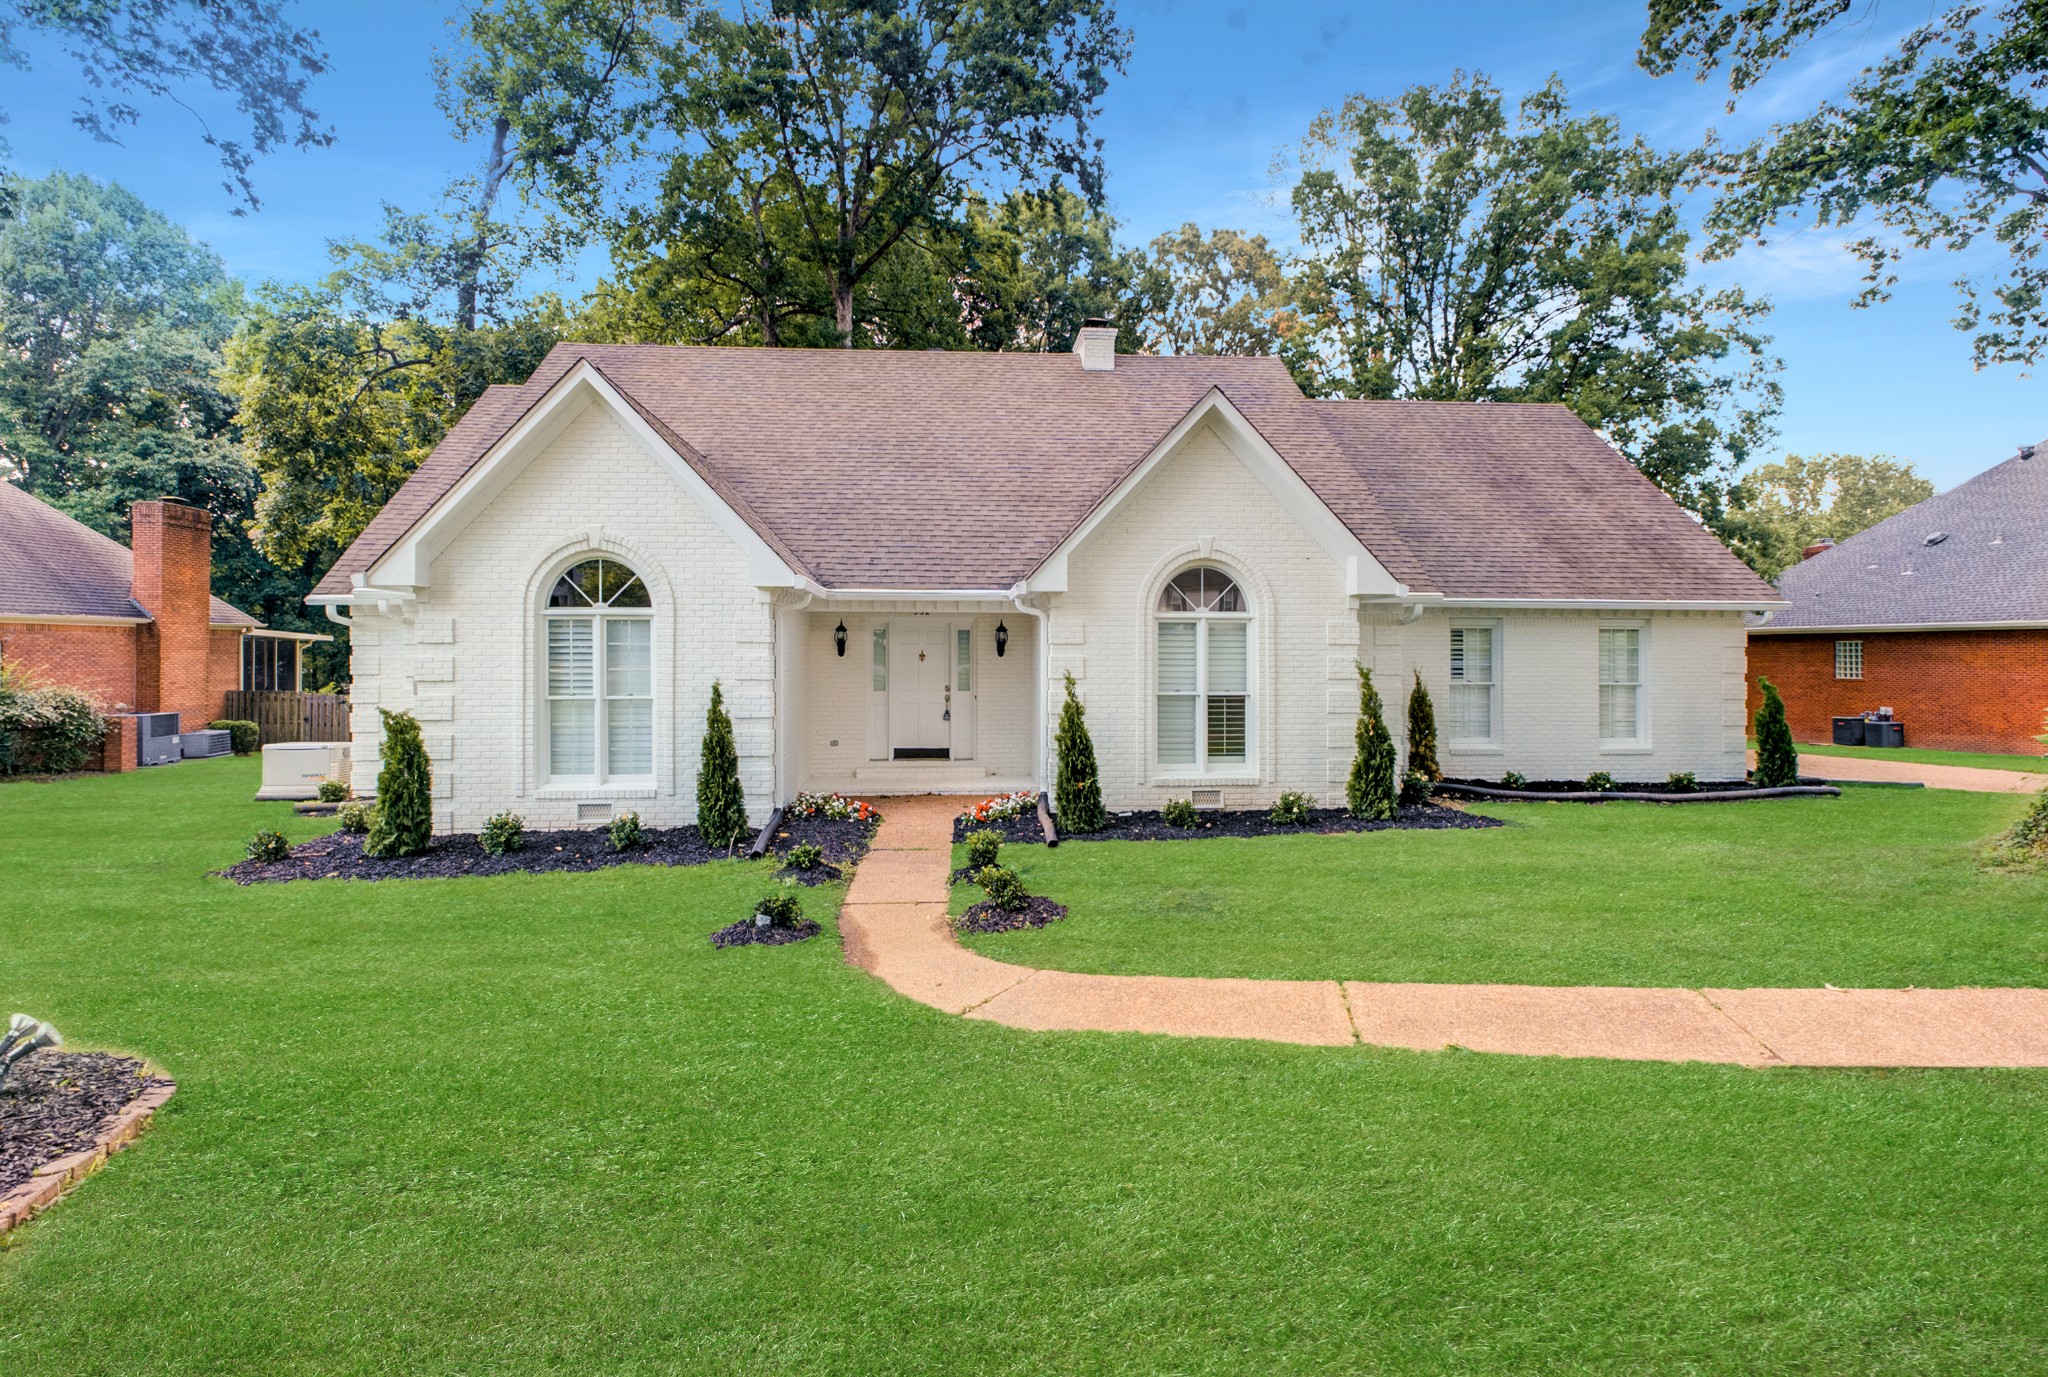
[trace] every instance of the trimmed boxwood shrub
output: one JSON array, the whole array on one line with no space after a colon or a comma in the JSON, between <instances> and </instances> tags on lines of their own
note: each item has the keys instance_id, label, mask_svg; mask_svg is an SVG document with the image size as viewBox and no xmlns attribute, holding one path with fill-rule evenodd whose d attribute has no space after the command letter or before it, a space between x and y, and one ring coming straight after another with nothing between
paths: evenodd
<instances>
[{"instance_id":1,"label":"trimmed boxwood shrub","mask_svg":"<svg viewBox=\"0 0 2048 1377\"><path fill-rule=\"evenodd\" d=\"M284 835L274 830L258 830L251 839L246 848L247 860L265 864L280 862L289 858L290 846Z\"/></svg>"},{"instance_id":2,"label":"trimmed boxwood shrub","mask_svg":"<svg viewBox=\"0 0 2048 1377\"><path fill-rule=\"evenodd\" d=\"M496 857L520 849L523 844L523 817L507 810L491 816L486 822L479 836L479 842L487 853Z\"/></svg>"},{"instance_id":3,"label":"trimmed boxwood shrub","mask_svg":"<svg viewBox=\"0 0 2048 1377\"><path fill-rule=\"evenodd\" d=\"M770 915L771 926L793 928L801 922L803 917L801 904L795 892L790 889L781 889L765 895L755 906L755 913Z\"/></svg>"},{"instance_id":4,"label":"trimmed boxwood shrub","mask_svg":"<svg viewBox=\"0 0 2048 1377\"><path fill-rule=\"evenodd\" d=\"M259 725L252 721L222 719L207 723L208 730L225 730L230 733L232 750L235 755L253 754L260 749L261 735Z\"/></svg>"},{"instance_id":5,"label":"trimmed boxwood shrub","mask_svg":"<svg viewBox=\"0 0 2048 1377\"><path fill-rule=\"evenodd\" d=\"M1288 791L1281 794L1269 812L1269 820L1276 826L1295 826L1306 825L1311 820L1312 800L1304 792Z\"/></svg>"},{"instance_id":6,"label":"trimmed boxwood shrub","mask_svg":"<svg viewBox=\"0 0 2048 1377\"><path fill-rule=\"evenodd\" d=\"M1611 773L1604 771L1593 771L1584 782L1586 790L1594 792L1609 792L1615 788L1615 781Z\"/></svg>"},{"instance_id":7,"label":"trimmed boxwood shrub","mask_svg":"<svg viewBox=\"0 0 2048 1377\"><path fill-rule=\"evenodd\" d=\"M1759 678L1762 701L1755 715L1754 727L1757 744L1757 764L1752 777L1758 787L1770 788L1795 786L1798 782L1798 757L1786 718L1783 699L1769 680Z\"/></svg>"},{"instance_id":8,"label":"trimmed boxwood shrub","mask_svg":"<svg viewBox=\"0 0 2048 1377\"><path fill-rule=\"evenodd\" d=\"M319 802L338 803L345 801L349 795L349 787L345 781L332 778L321 779L315 794Z\"/></svg>"},{"instance_id":9,"label":"trimmed boxwood shrub","mask_svg":"<svg viewBox=\"0 0 2048 1377\"><path fill-rule=\"evenodd\" d=\"M609 844L614 851L622 852L644 844L644 833L639 815L636 811L622 814L612 819L607 828Z\"/></svg>"},{"instance_id":10,"label":"trimmed boxwood shrub","mask_svg":"<svg viewBox=\"0 0 2048 1377\"><path fill-rule=\"evenodd\" d=\"M1085 708L1079 700L1071 671L1064 676L1065 696L1056 733L1057 773L1055 784L1055 811L1060 829L1073 833L1086 833L1100 830L1106 820L1095 753L1085 720Z\"/></svg>"},{"instance_id":11,"label":"trimmed boxwood shrub","mask_svg":"<svg viewBox=\"0 0 2048 1377\"><path fill-rule=\"evenodd\" d=\"M1185 799L1177 799L1168 800L1162 811L1163 820L1167 825L1184 830L1191 830L1197 827L1199 820L1197 810L1191 798Z\"/></svg>"},{"instance_id":12,"label":"trimmed boxwood shrub","mask_svg":"<svg viewBox=\"0 0 2048 1377\"><path fill-rule=\"evenodd\" d=\"M1427 774L1420 770L1411 768L1404 775L1399 797L1400 805L1404 807L1417 807L1428 804L1433 796L1433 783Z\"/></svg>"},{"instance_id":13,"label":"trimmed boxwood shrub","mask_svg":"<svg viewBox=\"0 0 2048 1377\"><path fill-rule=\"evenodd\" d=\"M378 778L378 803L363 849L368 856L395 857L421 854L428 849L432 832L431 793L431 764L421 737L419 723L411 714L380 709L384 730L380 751L382 766Z\"/></svg>"},{"instance_id":14,"label":"trimmed boxwood shrub","mask_svg":"<svg viewBox=\"0 0 2048 1377\"><path fill-rule=\"evenodd\" d=\"M721 684L714 682L707 712L697 784L698 829L705 840L712 845L733 848L747 831L747 817L732 722L724 707Z\"/></svg>"},{"instance_id":15,"label":"trimmed boxwood shrub","mask_svg":"<svg viewBox=\"0 0 2048 1377\"><path fill-rule=\"evenodd\" d=\"M979 829L966 835L966 854L967 864L970 869L977 871L997 864L1002 842L1002 833L992 829Z\"/></svg>"},{"instance_id":16,"label":"trimmed boxwood shrub","mask_svg":"<svg viewBox=\"0 0 2048 1377\"><path fill-rule=\"evenodd\" d=\"M794 870L807 871L816 869L823 864L824 854L822 846L813 842L803 842L791 845L783 854L782 861L785 868Z\"/></svg>"},{"instance_id":17,"label":"trimmed boxwood shrub","mask_svg":"<svg viewBox=\"0 0 2048 1377\"><path fill-rule=\"evenodd\" d=\"M983 891L987 901L995 907L1005 912L1019 912L1025 908L1028 896L1020 876L1012 869L997 864L982 869L975 875L975 882Z\"/></svg>"},{"instance_id":18,"label":"trimmed boxwood shrub","mask_svg":"<svg viewBox=\"0 0 2048 1377\"><path fill-rule=\"evenodd\" d=\"M369 831L373 821L373 808L369 804L359 801L351 801L342 803L336 812L340 832L363 835Z\"/></svg>"},{"instance_id":19,"label":"trimmed boxwood shrub","mask_svg":"<svg viewBox=\"0 0 2048 1377\"><path fill-rule=\"evenodd\" d=\"M1347 785L1347 804L1352 816L1369 820L1392 820L1396 814L1395 749L1385 724L1382 702L1372 682L1371 671L1359 663L1360 707L1355 732L1355 755Z\"/></svg>"},{"instance_id":20,"label":"trimmed boxwood shrub","mask_svg":"<svg viewBox=\"0 0 2048 1377\"><path fill-rule=\"evenodd\" d=\"M1697 780L1695 772L1682 771L1670 773L1666 782L1667 791L1675 793L1688 793L1697 792Z\"/></svg>"}]
</instances>

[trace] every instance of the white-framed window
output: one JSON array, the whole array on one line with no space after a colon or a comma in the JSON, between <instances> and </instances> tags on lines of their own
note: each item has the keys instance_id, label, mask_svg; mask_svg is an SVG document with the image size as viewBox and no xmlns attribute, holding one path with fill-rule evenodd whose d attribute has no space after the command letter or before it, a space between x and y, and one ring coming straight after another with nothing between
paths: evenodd
<instances>
[{"instance_id":1,"label":"white-framed window","mask_svg":"<svg viewBox=\"0 0 2048 1377\"><path fill-rule=\"evenodd\" d=\"M1453 625L1450 629L1450 682L1447 731L1448 741L1491 744L1497 739L1498 629L1493 623Z\"/></svg>"},{"instance_id":2,"label":"white-framed window","mask_svg":"<svg viewBox=\"0 0 2048 1377\"><path fill-rule=\"evenodd\" d=\"M956 692L967 693L972 692L972 647L971 630L965 627L955 628L956 649L953 687Z\"/></svg>"},{"instance_id":3,"label":"white-framed window","mask_svg":"<svg viewBox=\"0 0 2048 1377\"><path fill-rule=\"evenodd\" d=\"M1179 573L1163 590L1155 607L1156 763L1178 773L1243 772L1251 760L1251 613L1234 579L1214 567L1198 566Z\"/></svg>"},{"instance_id":4,"label":"white-framed window","mask_svg":"<svg viewBox=\"0 0 2048 1377\"><path fill-rule=\"evenodd\" d=\"M1861 680L1864 676L1864 665L1863 642L1844 640L1834 642L1835 656L1835 677L1839 680Z\"/></svg>"},{"instance_id":5,"label":"white-framed window","mask_svg":"<svg viewBox=\"0 0 2048 1377\"><path fill-rule=\"evenodd\" d=\"M1637 743L1644 737L1642 628L1635 626L1604 626L1599 629L1598 701L1598 730L1602 743Z\"/></svg>"},{"instance_id":6,"label":"white-framed window","mask_svg":"<svg viewBox=\"0 0 2048 1377\"><path fill-rule=\"evenodd\" d=\"M610 558L591 558L572 566L554 583L543 611L548 775L553 782L649 781L653 775L653 665L651 600L646 586L628 566Z\"/></svg>"}]
</instances>

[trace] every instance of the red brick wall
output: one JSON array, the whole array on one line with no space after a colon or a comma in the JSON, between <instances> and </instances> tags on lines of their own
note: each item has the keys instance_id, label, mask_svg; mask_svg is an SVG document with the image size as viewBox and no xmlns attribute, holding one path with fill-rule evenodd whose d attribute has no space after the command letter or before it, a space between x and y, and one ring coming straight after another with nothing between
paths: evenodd
<instances>
[{"instance_id":1,"label":"red brick wall","mask_svg":"<svg viewBox=\"0 0 2048 1377\"><path fill-rule=\"evenodd\" d=\"M210 633L206 683L209 706L204 719L187 719L185 726L202 728L207 722L224 717L226 693L240 688L242 659L241 654L242 632L235 630L213 629Z\"/></svg>"},{"instance_id":2,"label":"red brick wall","mask_svg":"<svg viewBox=\"0 0 2048 1377\"><path fill-rule=\"evenodd\" d=\"M137 652L139 627L124 625L81 625L0 622L0 660L23 667L37 680L74 687L90 696L103 712L134 709L139 699Z\"/></svg>"},{"instance_id":3,"label":"red brick wall","mask_svg":"<svg viewBox=\"0 0 2048 1377\"><path fill-rule=\"evenodd\" d=\"M1908 747L2040 755L2044 711L2048 711L2048 630L1752 635L1748 641L1749 706L1752 715L1760 702L1759 677L1768 677L1784 698L1795 741L1827 744L1832 738L1832 720L1889 705L1903 722ZM1835 643L1837 639L1863 642L1864 677L1858 681L1835 678Z\"/></svg>"},{"instance_id":4,"label":"red brick wall","mask_svg":"<svg viewBox=\"0 0 2048 1377\"><path fill-rule=\"evenodd\" d=\"M139 730L138 719L130 715L118 715L107 718L107 734L103 740L97 768L105 772L123 772L139 768Z\"/></svg>"},{"instance_id":5,"label":"red brick wall","mask_svg":"<svg viewBox=\"0 0 2048 1377\"><path fill-rule=\"evenodd\" d=\"M155 620L138 638L138 693L142 710L181 712L184 725L200 725L219 716L221 701L210 682L210 516L203 510L170 501L137 501L131 505L134 598Z\"/></svg>"}]
</instances>

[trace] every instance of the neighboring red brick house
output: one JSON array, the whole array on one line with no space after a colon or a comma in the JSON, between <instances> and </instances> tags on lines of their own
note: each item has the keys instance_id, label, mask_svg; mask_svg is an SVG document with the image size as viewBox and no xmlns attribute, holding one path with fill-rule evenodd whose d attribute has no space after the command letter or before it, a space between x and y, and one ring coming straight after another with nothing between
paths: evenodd
<instances>
[{"instance_id":1,"label":"neighboring red brick house","mask_svg":"<svg viewBox=\"0 0 2048 1377\"><path fill-rule=\"evenodd\" d=\"M1816 744L1831 741L1832 719L1889 706L1904 725L1906 746L2040 756L2048 704L2048 457L2027 446L2018 456L1802 562L1779 578L1779 588L1792 605L1749 631L1750 710L1758 705L1760 676L1780 688L1795 739Z\"/></svg>"},{"instance_id":2,"label":"neighboring red brick house","mask_svg":"<svg viewBox=\"0 0 2048 1377\"><path fill-rule=\"evenodd\" d=\"M135 502L131 509L133 550L88 528L11 484L0 481L0 661L87 693L105 713L179 711L187 728L222 717L225 693L241 687L244 634L260 629L260 622L210 594L210 515L172 500Z\"/></svg>"}]
</instances>

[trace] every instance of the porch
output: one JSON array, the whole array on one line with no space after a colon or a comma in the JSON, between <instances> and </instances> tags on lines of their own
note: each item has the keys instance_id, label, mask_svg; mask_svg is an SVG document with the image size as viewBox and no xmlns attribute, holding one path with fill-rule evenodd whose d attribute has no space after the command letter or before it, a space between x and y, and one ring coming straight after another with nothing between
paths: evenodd
<instances>
[{"instance_id":1,"label":"porch","mask_svg":"<svg viewBox=\"0 0 2048 1377\"><path fill-rule=\"evenodd\" d=\"M982 796L1036 787L1038 744L1043 727L1039 620L1004 603L811 605L779 619L777 642L778 794L785 799L800 791L860 794L938 793Z\"/></svg>"}]
</instances>

